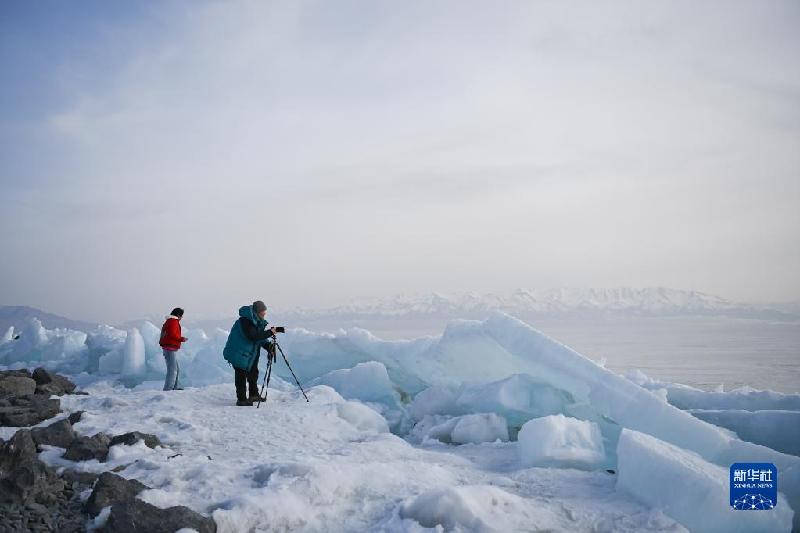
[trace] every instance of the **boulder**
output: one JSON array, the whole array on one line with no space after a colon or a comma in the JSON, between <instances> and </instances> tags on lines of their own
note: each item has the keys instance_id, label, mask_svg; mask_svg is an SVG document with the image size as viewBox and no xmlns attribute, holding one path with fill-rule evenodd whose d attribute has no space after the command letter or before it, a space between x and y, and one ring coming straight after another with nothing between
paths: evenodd
<instances>
[{"instance_id":1,"label":"boulder","mask_svg":"<svg viewBox=\"0 0 800 533\"><path fill-rule=\"evenodd\" d=\"M50 399L46 396L33 394L29 395L6 397L5 399L9 405L0 406L0 426L22 427L35 425L54 416L60 412L60 401L57 399Z\"/></svg>"},{"instance_id":2,"label":"boulder","mask_svg":"<svg viewBox=\"0 0 800 533\"><path fill-rule=\"evenodd\" d=\"M64 448L68 448L73 441L78 437L68 419L63 419L45 427L35 428L30 431L33 439L38 446L44 444Z\"/></svg>"},{"instance_id":3,"label":"boulder","mask_svg":"<svg viewBox=\"0 0 800 533\"><path fill-rule=\"evenodd\" d=\"M39 367L34 370L31 378L35 380L36 386L36 394L42 394L59 395L70 394L75 390L76 385L66 378L60 375L50 372L43 367Z\"/></svg>"},{"instance_id":4,"label":"boulder","mask_svg":"<svg viewBox=\"0 0 800 533\"><path fill-rule=\"evenodd\" d=\"M110 514L104 526L97 530L101 532L118 533L131 533L145 531L152 533L173 533L179 529L190 528L202 533L216 533L216 524L212 518L205 517L194 511L184 506L178 506L162 509L138 499L133 499L112 505Z\"/></svg>"},{"instance_id":5,"label":"boulder","mask_svg":"<svg viewBox=\"0 0 800 533\"><path fill-rule=\"evenodd\" d=\"M10 440L2 444L0 448L0 500L4 503L16 504L32 502L51 503L56 499L58 493L64 489L64 483L55 475L54 471L38 459L35 443L29 430L18 430Z\"/></svg>"},{"instance_id":6,"label":"boulder","mask_svg":"<svg viewBox=\"0 0 800 533\"><path fill-rule=\"evenodd\" d=\"M0 378L0 396L13 396L30 395L34 394L36 387L36 383L32 378L15 375L11 375Z\"/></svg>"},{"instance_id":7,"label":"boulder","mask_svg":"<svg viewBox=\"0 0 800 533\"><path fill-rule=\"evenodd\" d=\"M77 424L81 419L83 414L85 411L82 410L71 413L68 417L69 422L73 425Z\"/></svg>"},{"instance_id":8,"label":"boulder","mask_svg":"<svg viewBox=\"0 0 800 533\"><path fill-rule=\"evenodd\" d=\"M136 431L134 431L113 437L110 442L109 446L113 446L118 444L133 445L139 440L143 440L146 446L150 448L154 448L157 446L163 446L159 439L155 435L143 433Z\"/></svg>"},{"instance_id":9,"label":"boulder","mask_svg":"<svg viewBox=\"0 0 800 533\"><path fill-rule=\"evenodd\" d=\"M31 373L26 369L18 369L16 370L8 370L0 371L0 379L10 376L16 376L32 378Z\"/></svg>"},{"instance_id":10,"label":"boulder","mask_svg":"<svg viewBox=\"0 0 800 533\"><path fill-rule=\"evenodd\" d=\"M101 462L106 462L110 440L109 436L102 433L98 433L90 437L84 436L80 436L73 440L62 457L69 460L76 461L83 461L95 459Z\"/></svg>"},{"instance_id":11,"label":"boulder","mask_svg":"<svg viewBox=\"0 0 800 533\"><path fill-rule=\"evenodd\" d=\"M82 472L69 469L65 469L60 476L69 484L76 483L80 485L86 485L91 486L95 484L99 476L98 474L91 472Z\"/></svg>"},{"instance_id":12,"label":"boulder","mask_svg":"<svg viewBox=\"0 0 800 533\"><path fill-rule=\"evenodd\" d=\"M116 505L123 502L134 500L140 492L149 488L149 487L134 479L129 480L112 473L106 472L100 475L88 500L85 508L89 515L93 517L99 514L102 509L107 506Z\"/></svg>"}]
</instances>

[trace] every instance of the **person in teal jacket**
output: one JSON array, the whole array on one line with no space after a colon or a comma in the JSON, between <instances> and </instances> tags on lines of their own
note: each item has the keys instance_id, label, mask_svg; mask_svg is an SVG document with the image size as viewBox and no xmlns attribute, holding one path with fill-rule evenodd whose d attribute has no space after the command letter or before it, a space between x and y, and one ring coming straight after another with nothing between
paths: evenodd
<instances>
[{"instance_id":1,"label":"person in teal jacket","mask_svg":"<svg viewBox=\"0 0 800 533\"><path fill-rule=\"evenodd\" d=\"M257 400L265 401L259 396L258 385L258 365L261 347L268 348L268 340L274 336L277 329L273 327L269 328L265 318L267 309L263 301L256 301L252 305L242 306L239 310L239 319L233 324L223 351L224 358L234 367L237 399L236 406L250 406ZM268 357L275 358L274 351L268 350ZM249 386L249 396L246 394Z\"/></svg>"}]
</instances>

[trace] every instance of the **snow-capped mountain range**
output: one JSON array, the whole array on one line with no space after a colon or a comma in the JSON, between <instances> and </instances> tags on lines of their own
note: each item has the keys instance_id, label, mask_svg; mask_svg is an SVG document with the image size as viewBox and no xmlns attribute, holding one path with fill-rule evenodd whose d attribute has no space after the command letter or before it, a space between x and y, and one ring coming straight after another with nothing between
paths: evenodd
<instances>
[{"instance_id":1,"label":"snow-capped mountain range","mask_svg":"<svg viewBox=\"0 0 800 533\"><path fill-rule=\"evenodd\" d=\"M33 318L37 319L46 327L50 329L63 328L81 331L89 331L95 328L98 324L87 321L75 320L44 311L39 309L27 306L8 306L0 305L0 335L13 326L18 328Z\"/></svg>"},{"instance_id":2,"label":"snow-capped mountain range","mask_svg":"<svg viewBox=\"0 0 800 533\"><path fill-rule=\"evenodd\" d=\"M310 309L298 308L282 310L281 316L310 319L345 318L378 318L393 319L432 317L452 317L469 318L482 317L494 310L500 310L519 317L534 316L718 316L778 320L797 320L800 315L772 306L759 306L736 302L702 292L663 288L587 288L558 288L554 289L518 289L510 293L480 293L472 292L453 294L433 293L413 296L399 295L387 298L352 303L326 309Z\"/></svg>"},{"instance_id":3,"label":"snow-capped mountain range","mask_svg":"<svg viewBox=\"0 0 800 533\"><path fill-rule=\"evenodd\" d=\"M700 292L665 288L587 288L559 288L555 289L518 289L509 293L481 293L473 292L446 294L438 292L418 295L400 295L379 299L352 302L348 304L327 308L287 308L271 307L271 316L288 323L320 322L373 321L378 322L434 319L447 320L457 318L483 319L494 310L500 310L523 319L534 318L588 318L710 316L786 321L800 321L800 303L759 305L737 302ZM73 320L25 306L0 306L0 334L11 326L18 327L35 315L47 328L66 328L85 331L93 329L97 324ZM233 316L213 319L209 318L190 320L192 327L228 329L234 320ZM139 326L144 319L159 324L164 315L155 314L118 325L123 328Z\"/></svg>"}]
</instances>

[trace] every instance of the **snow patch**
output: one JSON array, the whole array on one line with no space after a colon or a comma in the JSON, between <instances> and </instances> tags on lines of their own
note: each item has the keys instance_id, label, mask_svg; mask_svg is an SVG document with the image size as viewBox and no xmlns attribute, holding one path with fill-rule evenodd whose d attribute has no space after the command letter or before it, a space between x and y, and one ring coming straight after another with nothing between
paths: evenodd
<instances>
[{"instance_id":1,"label":"snow patch","mask_svg":"<svg viewBox=\"0 0 800 533\"><path fill-rule=\"evenodd\" d=\"M389 428L386 419L372 409L362 404L355 402L345 402L336 405L338 416L352 425L357 429L363 431L382 433L388 432Z\"/></svg>"},{"instance_id":2,"label":"snow patch","mask_svg":"<svg viewBox=\"0 0 800 533\"><path fill-rule=\"evenodd\" d=\"M449 531L458 529L466 531L485 532L495 531L532 530L561 529L563 526L556 513L547 508L536 508L533 501L527 500L494 486L462 486L437 489L425 492L403 503L399 511L399 516L404 519L414 520L422 526L428 528L442 527Z\"/></svg>"}]
</instances>

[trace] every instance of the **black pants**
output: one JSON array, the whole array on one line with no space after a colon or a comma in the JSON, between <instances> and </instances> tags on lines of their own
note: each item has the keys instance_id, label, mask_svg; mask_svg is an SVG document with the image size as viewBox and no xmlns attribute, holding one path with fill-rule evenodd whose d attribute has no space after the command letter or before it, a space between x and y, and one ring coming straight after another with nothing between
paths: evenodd
<instances>
[{"instance_id":1,"label":"black pants","mask_svg":"<svg viewBox=\"0 0 800 533\"><path fill-rule=\"evenodd\" d=\"M258 386L257 382L259 373L258 366L260 355L260 349L249 372L243 369L235 368L235 381L237 400L245 400L248 398L247 389L249 387L250 396L254 397L259 395Z\"/></svg>"}]
</instances>

